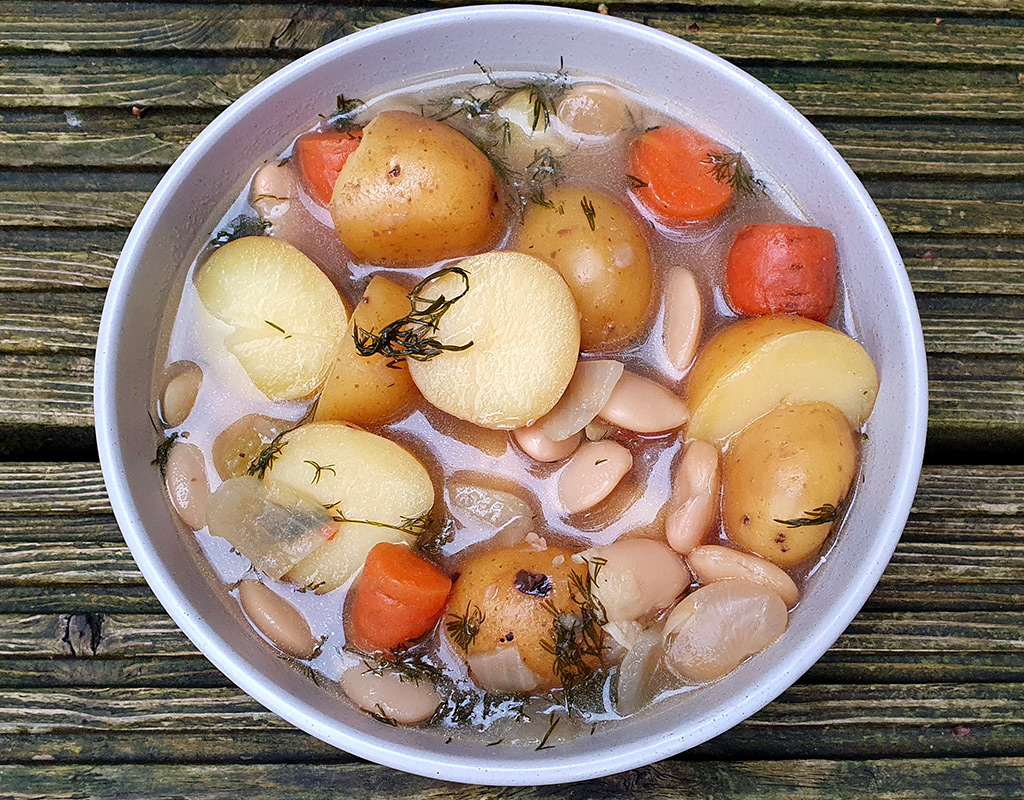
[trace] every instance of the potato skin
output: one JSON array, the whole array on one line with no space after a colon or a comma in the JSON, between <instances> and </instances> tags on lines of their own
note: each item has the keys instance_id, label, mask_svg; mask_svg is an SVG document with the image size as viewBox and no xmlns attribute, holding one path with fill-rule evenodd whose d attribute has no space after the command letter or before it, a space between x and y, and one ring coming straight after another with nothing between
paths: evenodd
<instances>
[{"instance_id":1,"label":"potato skin","mask_svg":"<svg viewBox=\"0 0 1024 800\"><path fill-rule=\"evenodd\" d=\"M347 160L336 183L329 208L340 239L358 260L385 266L416 266L481 252L496 242L504 223L500 189L494 170L486 156L462 134L442 123L407 112L389 111L380 114L364 128L361 144Z\"/></svg>"},{"instance_id":2,"label":"potato skin","mask_svg":"<svg viewBox=\"0 0 1024 800\"><path fill-rule=\"evenodd\" d=\"M843 413L827 403L808 403L777 408L751 424L730 443L723 460L723 519L727 536L739 546L782 566L794 565L816 554L832 527L832 522L794 527L781 524L779 520L806 519L812 511L826 505L840 508L848 493L857 468L858 453L852 429Z\"/></svg>"},{"instance_id":3,"label":"potato skin","mask_svg":"<svg viewBox=\"0 0 1024 800\"><path fill-rule=\"evenodd\" d=\"M448 623L478 609L484 616L477 635L473 638L467 652L460 649L445 632L454 650L463 657L489 653L510 642L518 647L524 664L542 680L542 688L553 688L559 684L553 669L553 655L542 648L542 642L550 642L553 618L544 605L549 599L558 609L579 610L570 599L568 580L573 571L584 576L585 566L571 561L572 551L553 545L542 551L523 543L517 546L487 550L472 557L462 564L447 605L444 620L445 631ZM523 570L536 575L548 576L551 582L550 591L546 595L525 593L516 588L516 576Z\"/></svg>"},{"instance_id":4,"label":"potato skin","mask_svg":"<svg viewBox=\"0 0 1024 800\"><path fill-rule=\"evenodd\" d=\"M552 207L531 204L525 214L517 249L549 261L557 268L569 286L581 313L581 344L584 351L592 351L618 347L641 332L650 315L653 281L653 275L648 244L639 226L623 206L604 193L591 189L560 188L548 193L547 198ZM593 231L583 208L584 198L593 205Z\"/></svg>"},{"instance_id":5,"label":"potato skin","mask_svg":"<svg viewBox=\"0 0 1024 800\"><path fill-rule=\"evenodd\" d=\"M353 313L333 366L325 384L315 411L314 420L342 420L360 425L378 424L393 418L413 400L416 390L406 364L401 362L389 367L390 359L380 355L365 357L358 354L352 335L354 325L366 330L380 331L384 326L409 314L410 306L406 289L379 274L371 279Z\"/></svg>"}]
</instances>

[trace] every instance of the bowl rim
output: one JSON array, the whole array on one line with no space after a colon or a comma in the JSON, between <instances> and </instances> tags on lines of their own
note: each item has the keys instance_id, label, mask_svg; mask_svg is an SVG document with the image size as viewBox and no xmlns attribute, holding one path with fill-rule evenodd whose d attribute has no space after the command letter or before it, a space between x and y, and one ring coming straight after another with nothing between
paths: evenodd
<instances>
[{"instance_id":1,"label":"bowl rim","mask_svg":"<svg viewBox=\"0 0 1024 800\"><path fill-rule=\"evenodd\" d=\"M927 374L924 343L917 307L898 249L878 209L857 176L822 134L789 103L748 73L694 44L638 23L582 10L532 5L495 5L431 11L380 24L329 43L281 68L229 105L204 129L169 168L142 209L124 245L108 289L98 334L94 380L94 414L100 463L113 512L127 544L147 583L177 625L214 665L255 700L297 727L356 756L421 776L492 785L534 785L571 782L615 774L663 759L718 735L770 703L823 655L855 616L877 584L892 555L909 514L922 465L927 421ZM195 613L188 598L147 543L148 537L130 493L126 467L116 435L116 403L113 389L117 366L116 339L119 317L159 207L187 179L192 160L219 136L295 76L331 60L353 45L365 45L399 34L469 18L500 18L508 24L540 16L616 29L628 37L639 35L680 51L764 98L828 157L828 167L850 190L869 217L872 232L897 273L898 296L894 298L896 315L910 323L911 349L907 355L913 402L905 409L909 444L906 456L911 469L898 476L893 490L887 528L854 590L836 601L828 621L808 636L794 663L776 670L775 680L759 681L754 690L741 695L727 713L710 716L686 732L685 740L673 727L600 751L598 759L585 752L572 757L549 757L541 761L503 763L496 753L493 766L485 767L452 753L448 755L397 747L341 726L327 726L295 706L233 652L222 636Z\"/></svg>"}]
</instances>

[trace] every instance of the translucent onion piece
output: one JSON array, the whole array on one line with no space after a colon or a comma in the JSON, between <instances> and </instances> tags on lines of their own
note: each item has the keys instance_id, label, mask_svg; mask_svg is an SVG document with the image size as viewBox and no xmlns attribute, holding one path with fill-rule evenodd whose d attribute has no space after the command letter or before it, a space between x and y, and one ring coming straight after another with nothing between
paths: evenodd
<instances>
[{"instance_id":1,"label":"translucent onion piece","mask_svg":"<svg viewBox=\"0 0 1024 800\"><path fill-rule=\"evenodd\" d=\"M494 546L513 546L523 541L527 534L535 530L535 514L529 503L512 493L481 485L466 479L452 478L447 483L446 490L450 513L463 528L485 534L478 539L490 539ZM458 550L472 542L456 542Z\"/></svg>"},{"instance_id":2,"label":"translucent onion piece","mask_svg":"<svg viewBox=\"0 0 1024 800\"><path fill-rule=\"evenodd\" d=\"M258 569L276 580L325 542L338 529L329 514L318 502L283 485L249 476L244 476L227 480L210 496L207 516L210 534L226 539Z\"/></svg>"},{"instance_id":3,"label":"translucent onion piece","mask_svg":"<svg viewBox=\"0 0 1024 800\"><path fill-rule=\"evenodd\" d=\"M662 637L660 631L648 630L637 636L633 646L625 656L619 668L617 687L616 709L620 715L626 716L636 712L651 700L654 675L663 654Z\"/></svg>"},{"instance_id":4,"label":"translucent onion piece","mask_svg":"<svg viewBox=\"0 0 1024 800\"><path fill-rule=\"evenodd\" d=\"M535 423L554 441L562 441L584 429L607 403L624 370L622 363L610 360L579 361L571 380L558 403L543 417Z\"/></svg>"}]
</instances>

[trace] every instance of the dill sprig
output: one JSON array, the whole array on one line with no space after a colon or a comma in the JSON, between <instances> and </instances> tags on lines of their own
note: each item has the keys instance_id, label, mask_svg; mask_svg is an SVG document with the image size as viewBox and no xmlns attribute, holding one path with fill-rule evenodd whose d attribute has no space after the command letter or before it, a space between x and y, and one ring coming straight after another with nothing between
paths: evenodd
<instances>
[{"instance_id":1,"label":"dill sprig","mask_svg":"<svg viewBox=\"0 0 1024 800\"><path fill-rule=\"evenodd\" d=\"M279 434L265 447L260 452L250 463L247 472L248 475L255 476L259 479L263 479L267 470L272 468L274 462L281 453L285 443L283 439L288 430Z\"/></svg>"},{"instance_id":2,"label":"dill sprig","mask_svg":"<svg viewBox=\"0 0 1024 800\"><path fill-rule=\"evenodd\" d=\"M471 600L468 604L464 615L449 612L446 624L446 629L454 644L467 653L469 648L475 640L485 619L485 613Z\"/></svg>"},{"instance_id":3,"label":"dill sprig","mask_svg":"<svg viewBox=\"0 0 1024 800\"><path fill-rule=\"evenodd\" d=\"M354 325L353 336L357 352L364 357L380 354L390 358L389 367L408 357L418 361L427 361L445 351L462 351L473 345L473 341L457 345L445 344L434 337L441 319L451 306L469 291L469 274L461 267L447 267L432 273L415 286L408 296L410 301L410 314L387 325L378 333ZM443 294L434 297L425 297L422 293L430 284L446 274L456 274L462 279L463 288L450 299Z\"/></svg>"},{"instance_id":4,"label":"dill sprig","mask_svg":"<svg viewBox=\"0 0 1024 800\"><path fill-rule=\"evenodd\" d=\"M155 457L151 462L152 465L157 465L162 478L166 478L167 465L168 459L172 448L177 439L181 436L176 432L165 437L157 447Z\"/></svg>"},{"instance_id":5,"label":"dill sprig","mask_svg":"<svg viewBox=\"0 0 1024 800\"><path fill-rule=\"evenodd\" d=\"M581 207L586 218L591 231L596 231L596 211L592 202L588 199L586 195L583 195L581 202Z\"/></svg>"},{"instance_id":6,"label":"dill sprig","mask_svg":"<svg viewBox=\"0 0 1024 800\"><path fill-rule=\"evenodd\" d=\"M347 98L343 93L336 97L336 110L323 124L333 130L344 131L358 127L353 119L366 107L365 102L357 98Z\"/></svg>"},{"instance_id":7,"label":"dill sprig","mask_svg":"<svg viewBox=\"0 0 1024 800\"><path fill-rule=\"evenodd\" d=\"M554 204L546 198L545 192L548 187L557 187L564 178L564 167L548 147L534 152L531 162L525 167L525 185L523 189L523 198L526 203L533 203L551 209L555 209Z\"/></svg>"},{"instance_id":8,"label":"dill sprig","mask_svg":"<svg viewBox=\"0 0 1024 800\"><path fill-rule=\"evenodd\" d=\"M649 187L649 183L634 175L630 174L626 174L626 178L630 189L640 189Z\"/></svg>"},{"instance_id":9,"label":"dill sprig","mask_svg":"<svg viewBox=\"0 0 1024 800\"><path fill-rule=\"evenodd\" d=\"M546 732L535 749L535 751L541 751L547 749L551 749L556 746L547 744L550 738L560 721L560 717L556 714L553 711L550 716L550 721L549 726Z\"/></svg>"},{"instance_id":10,"label":"dill sprig","mask_svg":"<svg viewBox=\"0 0 1024 800\"><path fill-rule=\"evenodd\" d=\"M287 331L282 327L274 323L269 320L264 320L265 324L283 334L285 339L292 338L292 335L287 333Z\"/></svg>"},{"instance_id":11,"label":"dill sprig","mask_svg":"<svg viewBox=\"0 0 1024 800\"><path fill-rule=\"evenodd\" d=\"M441 555L444 546L454 540L455 534L455 525L452 519L447 519L439 526L430 525L431 520L428 514L427 522L417 536L416 547L420 550L430 555Z\"/></svg>"},{"instance_id":12,"label":"dill sprig","mask_svg":"<svg viewBox=\"0 0 1024 800\"><path fill-rule=\"evenodd\" d=\"M708 153L701 163L707 164L711 166L710 172L718 183L726 183L739 193L751 196L759 191L764 193L765 185L762 180L755 178L742 154L738 152L724 152L722 153Z\"/></svg>"},{"instance_id":13,"label":"dill sprig","mask_svg":"<svg viewBox=\"0 0 1024 800\"><path fill-rule=\"evenodd\" d=\"M384 675L386 671L392 671L397 674L401 681L418 684L424 681L437 682L442 678L442 672L440 668L426 660L422 654L409 651L403 651L390 656L379 652L373 656L373 663L366 661L366 669L363 674Z\"/></svg>"},{"instance_id":14,"label":"dill sprig","mask_svg":"<svg viewBox=\"0 0 1024 800\"><path fill-rule=\"evenodd\" d=\"M311 465L315 470L313 478L311 480L311 484L317 484L319 483L323 473L328 471L333 475L337 475L334 464L325 465L321 465L314 461L310 460L304 460L304 463Z\"/></svg>"},{"instance_id":15,"label":"dill sprig","mask_svg":"<svg viewBox=\"0 0 1024 800\"><path fill-rule=\"evenodd\" d=\"M605 558L584 559L587 568L583 575L574 571L567 581L569 599L576 610L568 611L557 608L552 600L545 601L544 606L553 617L548 641L541 641L541 647L553 657L553 670L564 690L566 710L571 714L576 691L594 672L601 659L604 642L603 625L607 624L607 614L603 605L594 593L594 587L602 567L608 562Z\"/></svg>"},{"instance_id":16,"label":"dill sprig","mask_svg":"<svg viewBox=\"0 0 1024 800\"><path fill-rule=\"evenodd\" d=\"M211 249L217 249L232 241L251 236L266 236L269 223L257 217L243 214L236 217L229 222L225 228L218 231L210 242Z\"/></svg>"},{"instance_id":17,"label":"dill sprig","mask_svg":"<svg viewBox=\"0 0 1024 800\"><path fill-rule=\"evenodd\" d=\"M839 507L829 504L825 504L805 513L804 517L786 520L774 519L773 521L791 528L795 528L820 525L834 522L840 517L842 502Z\"/></svg>"},{"instance_id":18,"label":"dill sprig","mask_svg":"<svg viewBox=\"0 0 1024 800\"><path fill-rule=\"evenodd\" d=\"M376 707L377 711L367 711L368 714L376 720L393 727L397 727L398 723L394 718L389 715L380 703L376 703Z\"/></svg>"},{"instance_id":19,"label":"dill sprig","mask_svg":"<svg viewBox=\"0 0 1024 800\"><path fill-rule=\"evenodd\" d=\"M417 517L402 517L398 524L386 523L374 520L348 517L339 508L341 501L323 506L326 510L331 512L331 520L340 523L353 523L362 524L409 533L418 537L422 535L428 530L431 519L431 512L429 511Z\"/></svg>"}]
</instances>

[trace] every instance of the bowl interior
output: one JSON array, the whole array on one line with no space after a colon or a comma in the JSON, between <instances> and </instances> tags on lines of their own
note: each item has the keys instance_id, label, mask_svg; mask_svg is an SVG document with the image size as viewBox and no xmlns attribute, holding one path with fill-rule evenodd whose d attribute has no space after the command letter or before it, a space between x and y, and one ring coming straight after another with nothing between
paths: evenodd
<instances>
[{"instance_id":1,"label":"bowl interior","mask_svg":"<svg viewBox=\"0 0 1024 800\"><path fill-rule=\"evenodd\" d=\"M110 289L99 338L96 377L96 422L102 463L114 509L129 546L158 597L191 640L242 689L295 725L352 753L413 773L465 782L505 784L557 783L609 774L651 762L700 743L744 719L788 687L842 632L873 588L892 553L906 519L920 469L924 437L926 390L923 343L912 294L892 238L860 183L825 140L787 104L752 78L696 47L642 27L594 14L557 9L496 6L435 12L379 26L327 46L274 75L229 108L189 148L167 174L144 209L124 249ZM545 752L450 743L430 732L386 728L341 701L325 701L323 692L278 659L214 590L188 538L181 536L169 512L157 471L151 467L153 436L147 414L160 317L212 221L223 212L259 160L321 112L334 108L336 95L365 96L401 81L444 70L464 70L476 59L495 67L555 69L561 57L572 71L613 78L682 103L707 120L786 185L814 221L835 233L855 324L881 375L881 389L864 447L863 480L850 515L829 559L817 570L784 638L724 679L595 736Z\"/></svg>"}]
</instances>

